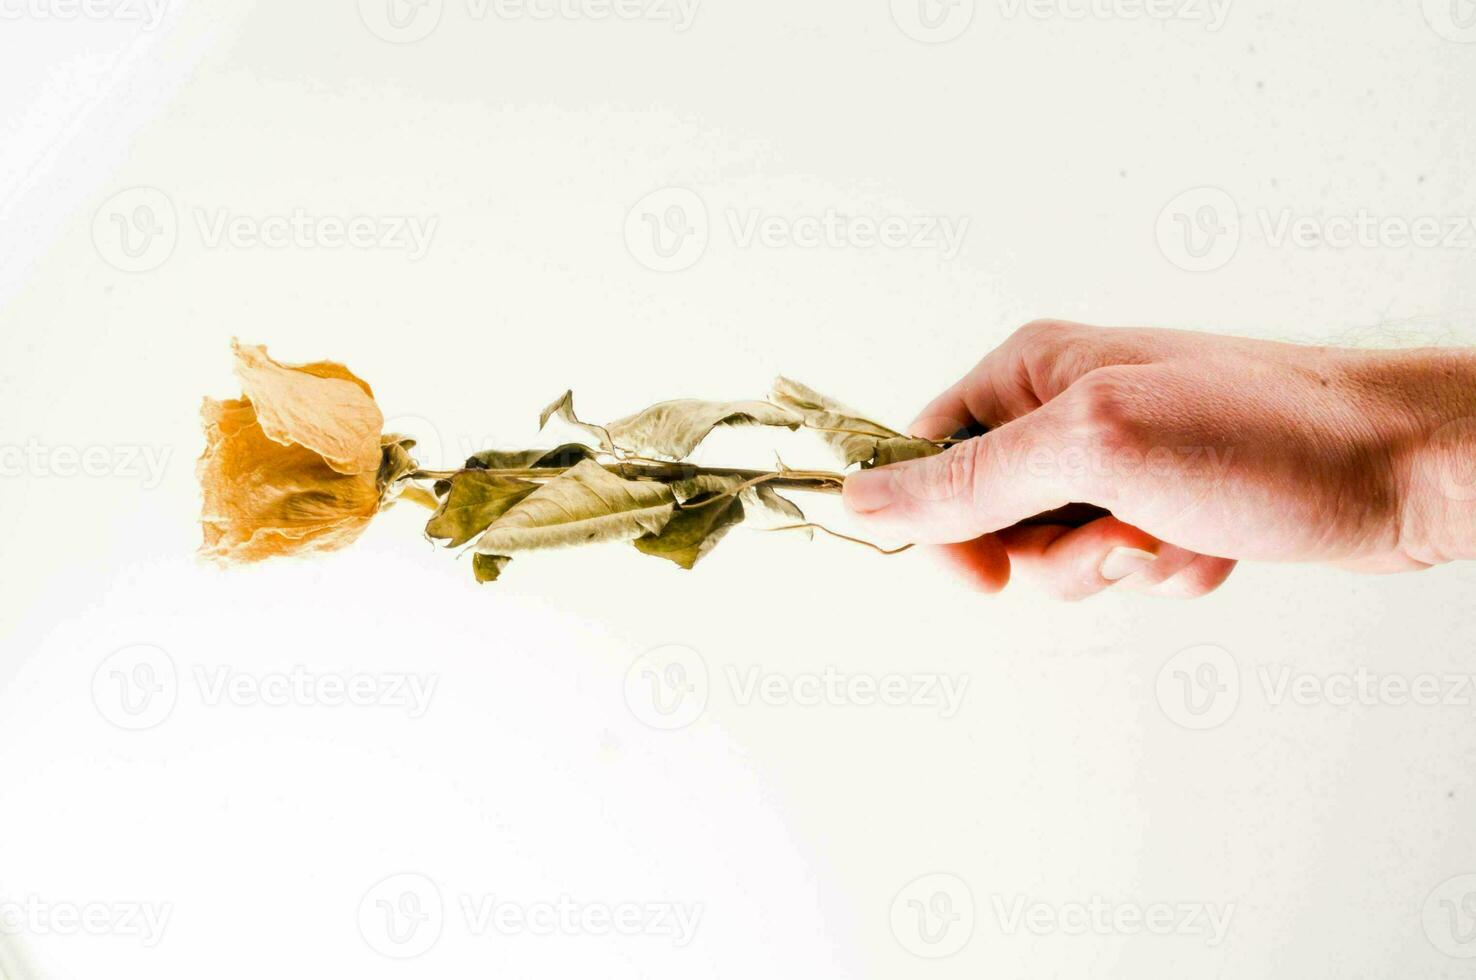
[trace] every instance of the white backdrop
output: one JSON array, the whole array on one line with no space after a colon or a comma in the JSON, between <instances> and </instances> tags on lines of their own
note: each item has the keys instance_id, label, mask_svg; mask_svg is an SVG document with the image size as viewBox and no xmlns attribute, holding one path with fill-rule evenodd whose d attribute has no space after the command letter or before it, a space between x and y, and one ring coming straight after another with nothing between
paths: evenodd
<instances>
[{"instance_id":1,"label":"white backdrop","mask_svg":"<svg viewBox=\"0 0 1476 980\"><path fill-rule=\"evenodd\" d=\"M391 426L421 437L428 464L534 439L537 408L569 386L587 415L612 418L664 397L755 397L782 371L898 424L1022 321L1046 315L1342 343L1473 342L1476 32L1467 0L1035 0L691 0L256 2L0 0L0 534L0 970L36 976L1159 977L1467 976L1476 942L1476 712L1470 566L1381 580L1297 567L1243 567L1220 593L1191 605L1112 595L1065 607L1018 588L994 599L967 593L924 559L738 531L693 574L619 549L518 560L494 588L424 541L408 507L385 513L351 552L224 573L194 562L199 397L233 395L228 338L265 343L282 359L340 358L372 383ZM713 439L707 458L767 460L770 443L743 432ZM799 434L780 443L791 466L824 458ZM372 684L369 704L333 704L338 681ZM867 684L906 691L897 704L868 703Z\"/></svg>"}]
</instances>

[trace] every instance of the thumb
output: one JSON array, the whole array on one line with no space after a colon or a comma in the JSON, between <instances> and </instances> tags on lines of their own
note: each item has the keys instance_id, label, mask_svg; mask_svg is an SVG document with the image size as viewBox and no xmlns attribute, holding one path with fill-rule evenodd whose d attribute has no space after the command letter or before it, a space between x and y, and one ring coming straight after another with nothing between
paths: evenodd
<instances>
[{"instance_id":1,"label":"thumb","mask_svg":"<svg viewBox=\"0 0 1476 980\"><path fill-rule=\"evenodd\" d=\"M1070 446L1048 405L986 434L957 444L938 455L855 473L847 478L843 493L846 506L865 524L888 536L919 544L944 544L970 540L1075 501L1090 502L1065 462Z\"/></svg>"}]
</instances>

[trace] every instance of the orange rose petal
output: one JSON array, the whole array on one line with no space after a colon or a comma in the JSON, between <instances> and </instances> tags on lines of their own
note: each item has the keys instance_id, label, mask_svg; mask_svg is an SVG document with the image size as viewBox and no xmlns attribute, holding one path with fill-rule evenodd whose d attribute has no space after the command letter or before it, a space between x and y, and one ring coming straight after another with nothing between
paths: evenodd
<instances>
[{"instance_id":1,"label":"orange rose petal","mask_svg":"<svg viewBox=\"0 0 1476 980\"><path fill-rule=\"evenodd\" d=\"M236 373L263 433L276 443L305 447L340 474L375 473L381 459L380 438L384 418L369 393L369 387L341 365L321 361L301 368L274 362L263 346L233 344L237 359Z\"/></svg>"}]
</instances>

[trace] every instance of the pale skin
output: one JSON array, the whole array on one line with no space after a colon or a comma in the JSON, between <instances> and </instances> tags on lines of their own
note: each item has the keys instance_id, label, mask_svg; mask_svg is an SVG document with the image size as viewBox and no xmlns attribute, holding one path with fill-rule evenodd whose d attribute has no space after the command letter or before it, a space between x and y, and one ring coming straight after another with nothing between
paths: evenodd
<instances>
[{"instance_id":1,"label":"pale skin","mask_svg":"<svg viewBox=\"0 0 1476 980\"><path fill-rule=\"evenodd\" d=\"M1080 599L1110 588L1181 597L1203 596L1225 583L1239 561L1327 563L1362 572L1405 572L1476 557L1476 351L1456 349L1359 350L1304 346L1172 330L1100 328L1054 320L1027 324L927 406L910 429L918 437L944 440L970 424L988 426L989 433L954 445L941 455L854 474L846 481L844 500L869 534L934 546L978 588L997 592L1017 573L1063 598ZM1112 512L1080 526L1020 523L1075 501Z\"/></svg>"}]
</instances>

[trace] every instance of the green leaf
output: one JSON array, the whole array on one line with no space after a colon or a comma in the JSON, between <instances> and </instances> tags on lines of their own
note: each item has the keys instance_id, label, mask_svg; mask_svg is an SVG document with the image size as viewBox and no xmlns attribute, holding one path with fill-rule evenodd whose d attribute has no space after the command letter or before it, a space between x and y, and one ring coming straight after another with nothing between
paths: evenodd
<instances>
[{"instance_id":1,"label":"green leaf","mask_svg":"<svg viewBox=\"0 0 1476 980\"><path fill-rule=\"evenodd\" d=\"M802 418L793 411L762 401L715 402L688 399L663 402L607 426L606 430L615 445L638 455L663 457L675 460L685 459L718 425L755 425L782 426L794 430L802 424Z\"/></svg>"},{"instance_id":2,"label":"green leaf","mask_svg":"<svg viewBox=\"0 0 1476 980\"><path fill-rule=\"evenodd\" d=\"M905 437L900 437L878 441L874 459L868 463L863 463L863 467L885 466L894 463L937 455L942 452L943 448L929 441Z\"/></svg>"},{"instance_id":3,"label":"green leaf","mask_svg":"<svg viewBox=\"0 0 1476 980\"><path fill-rule=\"evenodd\" d=\"M795 381L781 377L776 380L771 397L773 401L800 414L808 428L816 429L821 438L849 464L870 464L877 456L879 444L884 440L905 439L903 435L885 426L859 416L855 411Z\"/></svg>"},{"instance_id":4,"label":"green leaf","mask_svg":"<svg viewBox=\"0 0 1476 980\"><path fill-rule=\"evenodd\" d=\"M455 474L451 479L448 493L426 527L427 536L438 539L449 539L447 547L458 547L484 531L496 520L539 488L537 483L499 476L481 470L467 470Z\"/></svg>"},{"instance_id":5,"label":"green leaf","mask_svg":"<svg viewBox=\"0 0 1476 980\"><path fill-rule=\"evenodd\" d=\"M659 533L671 519L677 502L671 490L659 483L626 480L613 474L595 462L586 460L542 485L492 524L474 546L482 554L513 554L523 551L567 547L607 541L634 539L642 535Z\"/></svg>"},{"instance_id":6,"label":"green leaf","mask_svg":"<svg viewBox=\"0 0 1476 980\"><path fill-rule=\"evenodd\" d=\"M473 570L477 582L483 584L496 581L511 559L507 556L477 554L473 554Z\"/></svg>"},{"instance_id":7,"label":"green leaf","mask_svg":"<svg viewBox=\"0 0 1476 980\"><path fill-rule=\"evenodd\" d=\"M570 467L583 460L592 458L596 455L591 447L577 443L568 443L552 449L515 450L511 451L488 450L475 454L464 463L467 469L486 469L495 470L508 469L561 468Z\"/></svg>"},{"instance_id":8,"label":"green leaf","mask_svg":"<svg viewBox=\"0 0 1476 980\"><path fill-rule=\"evenodd\" d=\"M744 519L744 509L738 495L726 496L717 495L704 496L678 508L671 519L659 533L646 535L634 540L633 545L642 553L670 560L688 571L719 542L731 528Z\"/></svg>"},{"instance_id":9,"label":"green leaf","mask_svg":"<svg viewBox=\"0 0 1476 980\"><path fill-rule=\"evenodd\" d=\"M583 422L575 414L572 389L548 405L540 414L540 430L546 426L550 418L557 416L568 425L593 436L607 452L613 452L614 447L609 433L604 427Z\"/></svg>"}]
</instances>

